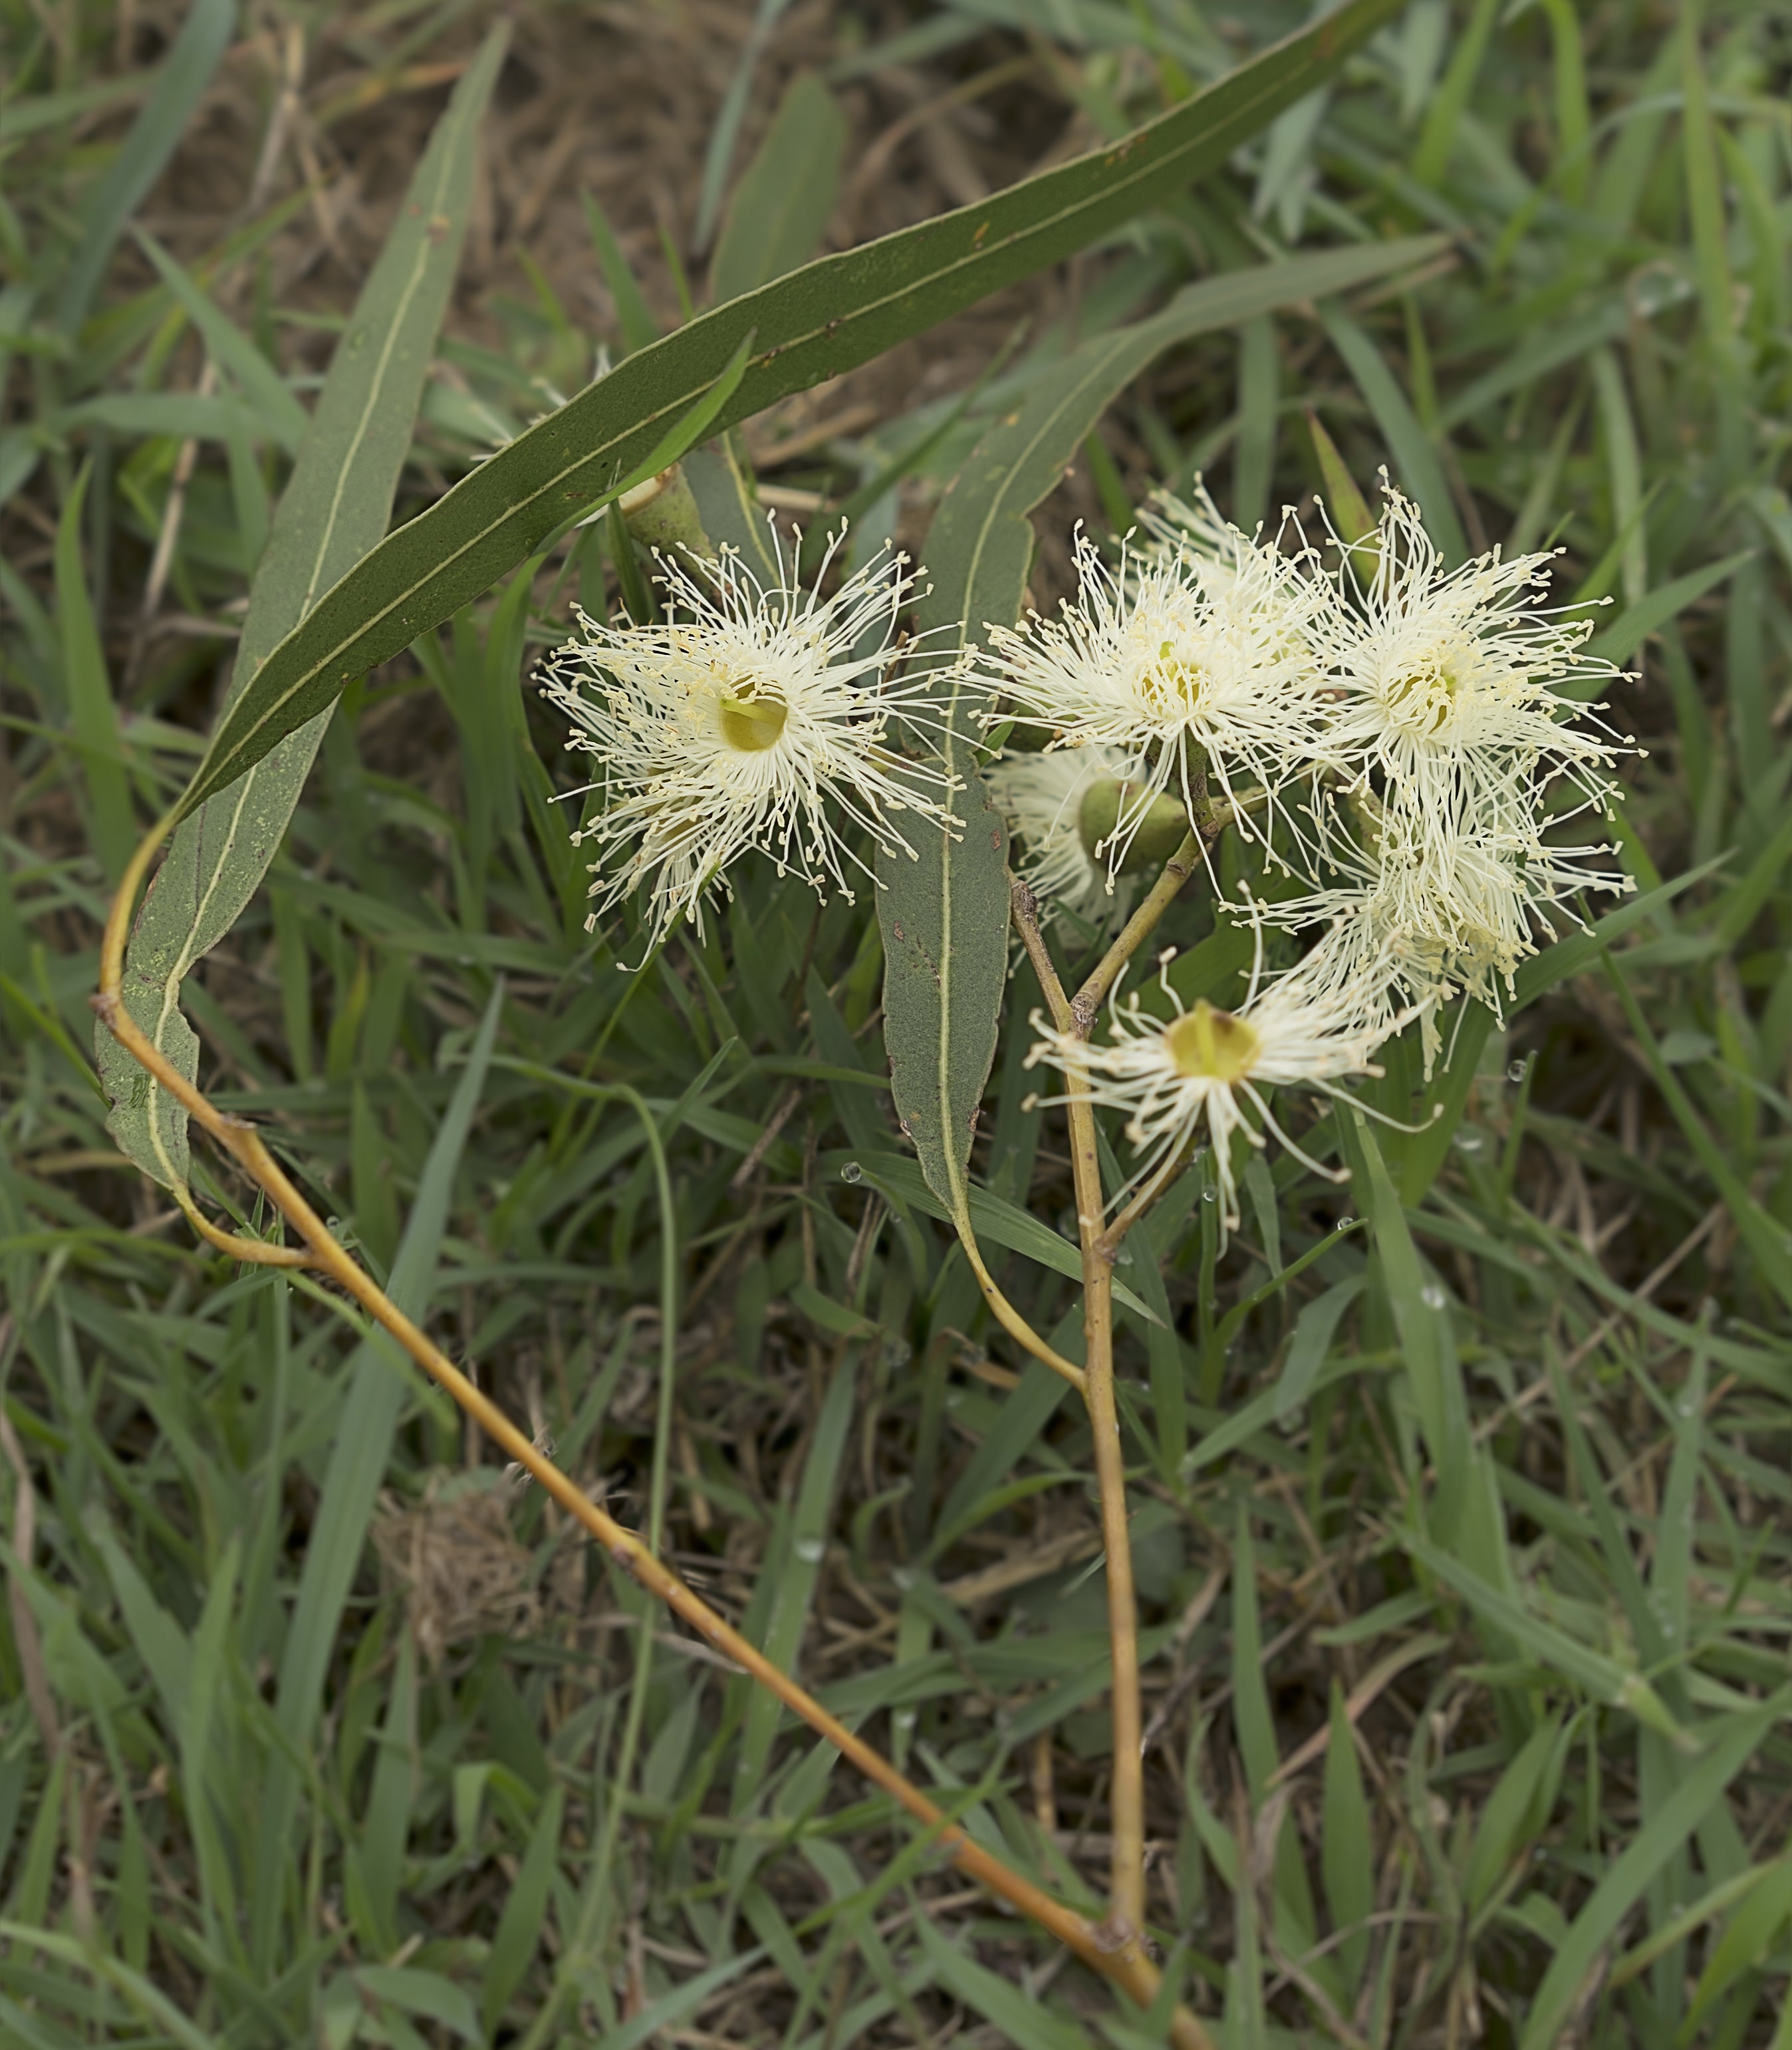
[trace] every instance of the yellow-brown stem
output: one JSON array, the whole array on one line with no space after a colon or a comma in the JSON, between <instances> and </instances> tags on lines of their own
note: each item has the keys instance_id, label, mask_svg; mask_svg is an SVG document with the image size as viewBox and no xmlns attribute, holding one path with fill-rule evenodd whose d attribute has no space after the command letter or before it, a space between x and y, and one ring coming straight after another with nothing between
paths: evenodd
<instances>
[{"instance_id":1,"label":"yellow-brown stem","mask_svg":"<svg viewBox=\"0 0 1792 2050\"><path fill-rule=\"evenodd\" d=\"M1112 1670L1110 1715L1112 1740L1111 1914L1116 1926L1141 1931L1145 1923L1143 1736L1136 1606L1123 1459L1113 1378L1112 1264L1103 1243L1104 1209L1095 1121L1085 1069L1066 1063L1065 1074L1085 1297L1085 1398L1090 1419L1104 1553ZM1028 885L1016 877L1011 883L1012 912L1054 1022L1066 1035L1087 1041L1094 1012L1081 1018L1066 998L1038 927L1036 902Z\"/></svg>"},{"instance_id":2,"label":"yellow-brown stem","mask_svg":"<svg viewBox=\"0 0 1792 2050\"><path fill-rule=\"evenodd\" d=\"M111 910L102 949L102 983L93 1007L118 1042L247 1172L302 1236L311 1263L356 1300L504 1452L603 1546L613 1561L781 1701L929 1831L955 1865L1034 1922L1144 2008L1155 1998L1160 1976L1146 1951L1139 1914L1117 1914L1097 1924L1062 1904L972 1840L912 1783L712 1611L632 1533L614 1522L514 1424L351 1258L274 1158L251 1123L220 1111L153 1045L119 999L125 940L134 894L170 821L165 821L137 851ZM1170 2040L1178 2050L1215 2050L1212 2039L1194 2014L1179 2008L1171 2020ZM232 1253L243 1243L219 1234Z\"/></svg>"},{"instance_id":3,"label":"yellow-brown stem","mask_svg":"<svg viewBox=\"0 0 1792 2050\"><path fill-rule=\"evenodd\" d=\"M956 1224L960 1241L984 1296L999 1323L1023 1347L1069 1382L1081 1393L1086 1393L1085 1371L1054 1350L1007 1300L990 1272L968 1220Z\"/></svg>"},{"instance_id":4,"label":"yellow-brown stem","mask_svg":"<svg viewBox=\"0 0 1792 2050\"><path fill-rule=\"evenodd\" d=\"M1022 879L1010 873L1011 914L1040 984L1055 1027L1062 1032L1076 1030L1076 1023L1055 968L1051 961L1038 922L1038 902L1030 886Z\"/></svg>"},{"instance_id":5,"label":"yellow-brown stem","mask_svg":"<svg viewBox=\"0 0 1792 2050\"><path fill-rule=\"evenodd\" d=\"M1165 910L1199 864L1201 841L1213 836L1204 830L1200 835L1190 831L1166 864L1165 868L1096 968L1071 1000L1070 1010L1084 1037L1092 1031L1096 1014L1124 968L1159 922Z\"/></svg>"},{"instance_id":6,"label":"yellow-brown stem","mask_svg":"<svg viewBox=\"0 0 1792 2050\"><path fill-rule=\"evenodd\" d=\"M1101 1244L1104 1206L1093 1108L1089 1099L1087 1075L1066 1067L1068 1110L1085 1292L1085 1399L1089 1415L1104 1546L1112 1668L1111 1699L1112 1756L1110 1908L1115 1923L1137 1931L1145 1927L1143 1728L1136 1619L1124 1459L1114 1382L1112 1260Z\"/></svg>"}]
</instances>

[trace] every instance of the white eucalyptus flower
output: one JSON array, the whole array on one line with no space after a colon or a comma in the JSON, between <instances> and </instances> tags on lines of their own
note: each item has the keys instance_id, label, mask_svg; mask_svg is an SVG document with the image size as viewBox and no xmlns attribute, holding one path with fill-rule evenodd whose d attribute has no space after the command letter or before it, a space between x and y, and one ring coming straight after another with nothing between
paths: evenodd
<instances>
[{"instance_id":1,"label":"white eucalyptus flower","mask_svg":"<svg viewBox=\"0 0 1792 2050\"><path fill-rule=\"evenodd\" d=\"M984 684L1006 701L988 721L1011 715L1049 732L1051 750L1102 747L1118 756L1135 793L1104 846L1111 877L1118 871L1139 827L1159 797L1173 793L1196 818L1204 778L1236 807L1247 779L1272 793L1311 764L1319 735L1319 668L1314 635L1333 603L1327 583L1311 572L1310 559L1256 543L1221 520L1203 493L1194 508L1167 501L1145 520L1151 540L1141 552L1123 543L1119 565L1111 569L1085 534L1074 540L1080 592L1055 620L1032 614L1019 630L991 625Z\"/></svg>"},{"instance_id":2,"label":"white eucalyptus flower","mask_svg":"<svg viewBox=\"0 0 1792 2050\"><path fill-rule=\"evenodd\" d=\"M1532 553L1503 560L1498 548L1447 571L1414 504L1384 481L1385 506L1374 534L1354 546L1340 545L1335 602L1313 629L1328 682L1336 694L1326 720L1327 754L1350 781L1408 801L1416 817L1452 820L1507 792L1515 766L1545 782L1564 774L1580 789L1585 804L1606 811L1611 788L1600 772L1620 751L1614 743L1565 722L1593 710L1564 685L1601 686L1623 676L1613 664L1584 653L1593 623L1540 604L1550 582L1550 555Z\"/></svg>"},{"instance_id":3,"label":"white eucalyptus flower","mask_svg":"<svg viewBox=\"0 0 1792 2050\"><path fill-rule=\"evenodd\" d=\"M1330 1094L1333 1082L1345 1077L1378 1074L1370 1057L1385 1037L1406 1021L1388 1011L1386 962L1357 959L1322 945L1294 969L1266 980L1262 972L1261 926L1258 926L1256 958L1245 1000L1235 1012L1220 1010L1203 998L1186 1011L1162 975L1159 982L1177 1008L1168 1023L1143 1010L1136 996L1110 1007L1111 1041L1092 1046L1052 1028L1039 1012L1030 1020L1042 1037L1029 1054L1029 1066L1043 1061L1069 1074L1085 1076L1093 1102L1127 1113L1124 1135L1143 1158L1136 1181L1168 1164L1205 1129L1212 1152L1224 1222L1229 1229L1239 1218L1231 1142L1237 1132L1259 1148L1272 1134L1316 1173L1331 1174L1301 1152L1276 1121L1262 1092L1267 1087L1300 1084Z\"/></svg>"},{"instance_id":4,"label":"white eucalyptus flower","mask_svg":"<svg viewBox=\"0 0 1792 2050\"><path fill-rule=\"evenodd\" d=\"M1266 919L1290 929L1321 922L1330 927L1324 942L1345 961L1381 965L1389 1013L1402 1004L1423 1019L1427 1076L1439 1049L1434 1014L1454 994L1466 993L1500 1016L1520 962L1538 950L1540 936L1557 937L1560 922L1581 924L1571 901L1585 891L1623 893L1634 886L1623 873L1587 867L1588 859L1615 852L1609 844L1562 848L1541 838L1536 790L1522 770L1510 769L1503 785L1483 788L1472 803L1458 789L1447 804L1421 809L1408 793L1384 806L1358 796L1355 832L1346 830L1336 802L1326 798L1317 809L1326 863L1338 879L1326 889L1263 908Z\"/></svg>"},{"instance_id":5,"label":"white eucalyptus flower","mask_svg":"<svg viewBox=\"0 0 1792 2050\"><path fill-rule=\"evenodd\" d=\"M681 915L702 930L704 900L738 857L755 848L823 892L831 883L851 900L848 870L871 871L844 836L855 825L887 853L914 853L892 817L904 811L945 823L952 781L942 768L906 760L890 745L895 721L928 723L922 704L933 686L925 661L890 680L897 616L913 590L905 557L884 551L825 598L819 592L844 535L835 536L811 588L803 588L773 530L779 580L764 584L734 551L684 564L657 559L667 618L659 624L606 626L580 615L582 634L551 658L541 688L575 723L567 746L598 757L602 771L582 790L602 793L602 807L572 837L598 846L589 931L603 910L647 883L651 944L656 947Z\"/></svg>"}]
</instances>

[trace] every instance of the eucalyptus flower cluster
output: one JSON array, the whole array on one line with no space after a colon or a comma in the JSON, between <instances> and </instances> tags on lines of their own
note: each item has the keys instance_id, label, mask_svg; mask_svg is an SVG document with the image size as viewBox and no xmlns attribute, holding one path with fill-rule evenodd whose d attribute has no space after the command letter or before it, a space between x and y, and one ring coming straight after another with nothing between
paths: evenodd
<instances>
[{"instance_id":1,"label":"eucalyptus flower cluster","mask_svg":"<svg viewBox=\"0 0 1792 2050\"><path fill-rule=\"evenodd\" d=\"M1384 481L1385 509L1368 534L1314 548L1287 512L1279 533L1247 536L1223 520L1204 493L1189 505L1160 499L1110 566L1079 536L1077 594L1056 616L991 629L980 673L991 703L986 719L1030 728L1041 751L1010 754L991 774L991 788L1028 849L1025 871L1047 918L1058 905L1086 911L1128 866L1146 819L1170 799L1202 848L1226 824L1256 843L1283 894L1246 902L1257 957L1245 1000L1234 1013L1175 999L1167 1023L1134 998L1114 1005L1108 1042L1093 1046L1044 1023L1034 1052L1101 1103L1123 1110L1145 1175L1207 1136L1229 1222L1237 1221L1230 1140L1278 1132L1265 1089L1295 1082L1327 1091L1342 1078L1375 1074L1376 1048L1417 1018L1428 1070L1438 1051L1437 1009L1463 992L1497 1011L1552 914L1581 891L1626 889L1627 878L1587 865L1611 846L1561 844L1565 823L1611 810L1610 766L1626 741L1576 720L1604 708L1585 703L1619 672L1585 650L1591 622L1545 606L1551 558L1490 552L1447 569L1414 505ZM1323 933L1292 970L1264 974L1264 926Z\"/></svg>"},{"instance_id":2,"label":"eucalyptus flower cluster","mask_svg":"<svg viewBox=\"0 0 1792 2050\"><path fill-rule=\"evenodd\" d=\"M1561 844L1564 823L1609 811L1618 738L1590 723L1589 698L1619 672L1585 650L1590 623L1545 606L1551 558L1490 552L1447 569L1412 503L1385 483L1385 509L1369 533L1314 547L1288 512L1278 532L1245 536L1206 496L1156 501L1110 563L1085 535L1075 538L1078 593L1053 617L986 627L987 644L952 661L898 630L916 590L906 558L886 548L827 592L843 528L809 581L773 528L773 575L762 579L734 551L657 558L658 618L592 621L547 664L542 688L571 722L567 747L594 757L595 807L573 836L594 848L591 926L623 897L645 890L650 946L728 890L730 866L754 850L816 889L851 894L872 851L913 856L913 823L955 832L957 781L931 746L944 668L985 700L984 724L1031 731L1036 750L1003 754L985 772L991 793L1026 848L1024 870L1046 918L1065 908L1096 917L1124 874L1157 867L1191 832L1203 854L1226 825L1254 844L1277 894L1238 907L1256 933L1249 992L1235 1012L1170 998L1168 1021L1134 998L1115 1004L1105 1043L1041 1026L1034 1053L1098 1101L1120 1109L1147 1175L1210 1140L1229 1222L1236 1219L1232 1140L1281 1136L1266 1091L1374 1074L1377 1046L1417 1018L1430 1067L1441 1004L1463 992L1496 1009L1553 912L1583 890L1627 887L1625 878L1587 866L1609 846ZM1292 969L1265 971L1264 928L1323 933Z\"/></svg>"}]
</instances>

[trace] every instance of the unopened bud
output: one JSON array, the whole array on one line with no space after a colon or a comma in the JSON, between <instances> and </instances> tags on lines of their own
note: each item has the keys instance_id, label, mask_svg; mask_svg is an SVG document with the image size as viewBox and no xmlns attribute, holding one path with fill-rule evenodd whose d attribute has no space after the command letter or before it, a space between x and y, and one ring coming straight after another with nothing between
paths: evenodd
<instances>
[{"instance_id":1,"label":"unopened bud","mask_svg":"<svg viewBox=\"0 0 1792 2050\"><path fill-rule=\"evenodd\" d=\"M1166 793L1152 799L1132 833L1124 857L1116 872L1129 875L1159 869L1180 845L1190 830L1186 813L1180 801ZM1078 832L1082 845L1093 859L1101 859L1104 844L1113 836L1123 815L1130 813L1139 800L1139 785L1104 779L1093 783L1083 796L1078 815Z\"/></svg>"},{"instance_id":2,"label":"unopened bud","mask_svg":"<svg viewBox=\"0 0 1792 2050\"><path fill-rule=\"evenodd\" d=\"M695 497L681 465L676 464L622 497L618 505L632 535L645 548L677 559L687 554L709 559L715 552L706 532Z\"/></svg>"}]
</instances>

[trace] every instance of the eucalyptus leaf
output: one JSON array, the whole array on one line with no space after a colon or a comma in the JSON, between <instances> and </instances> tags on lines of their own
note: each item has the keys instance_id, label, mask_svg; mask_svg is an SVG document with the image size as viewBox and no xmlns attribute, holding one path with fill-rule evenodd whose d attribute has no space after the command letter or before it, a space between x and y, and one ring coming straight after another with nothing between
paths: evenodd
<instances>
[{"instance_id":1,"label":"eucalyptus leaf","mask_svg":"<svg viewBox=\"0 0 1792 2050\"><path fill-rule=\"evenodd\" d=\"M995 291L1069 255L1215 167L1276 114L1330 76L1351 51L1397 10L1399 0L1347 0L1346 5L1245 64L1206 91L1114 144L1037 175L984 201L815 263L700 317L633 354L461 481L434 505L389 536L334 587L271 653L222 721L179 807L183 813L231 782L360 676L483 592L572 520L606 502L672 427L715 388L745 337L756 337L746 370L713 423L721 431L793 392L845 372Z\"/></svg>"},{"instance_id":2,"label":"eucalyptus leaf","mask_svg":"<svg viewBox=\"0 0 1792 2050\"><path fill-rule=\"evenodd\" d=\"M415 174L392 235L363 291L330 367L253 586L227 707L240 701L262 657L310 610L318 594L376 543L387 523L464 236L473 181L473 140L506 46L504 31L494 31L461 80ZM189 1079L197 1074L198 1043L179 1011L184 980L233 926L265 875L290 820L328 721L329 706L287 734L228 790L183 818L141 909L127 954L122 991L127 1009L152 1041ZM115 1105L108 1126L121 1150L146 1173L169 1187L185 1182L188 1159L185 1115L101 1026L95 1038L101 1076Z\"/></svg>"}]
</instances>

